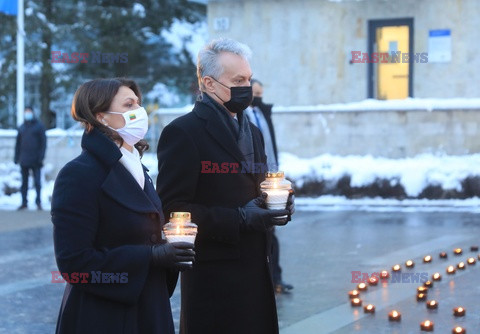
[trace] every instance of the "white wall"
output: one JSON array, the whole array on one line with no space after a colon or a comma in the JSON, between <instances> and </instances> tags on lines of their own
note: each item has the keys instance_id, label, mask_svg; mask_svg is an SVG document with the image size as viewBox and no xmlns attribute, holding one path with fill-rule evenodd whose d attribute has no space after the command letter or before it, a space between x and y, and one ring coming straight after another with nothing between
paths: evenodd
<instances>
[{"instance_id":1,"label":"white wall","mask_svg":"<svg viewBox=\"0 0 480 334\"><path fill-rule=\"evenodd\" d=\"M211 38L222 36L234 38L249 45L254 53L251 63L255 77L265 84L265 99L283 106L347 102L363 100L367 97L367 64L349 64L352 49L367 52L368 19L414 18L414 52L428 52L428 32L433 29L451 29L452 39L452 62L443 64L427 63L414 64L413 95L420 98L479 97L480 73L480 45L477 40L480 12L480 0L367 0L361 1L293 0L208 0L209 33ZM214 19L225 16L231 22L227 31L214 31Z\"/></svg>"}]
</instances>

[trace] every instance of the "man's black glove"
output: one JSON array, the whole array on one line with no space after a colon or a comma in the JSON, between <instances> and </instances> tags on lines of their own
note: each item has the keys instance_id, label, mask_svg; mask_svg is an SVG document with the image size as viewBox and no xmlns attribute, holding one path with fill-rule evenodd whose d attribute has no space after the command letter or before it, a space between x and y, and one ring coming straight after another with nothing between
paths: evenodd
<instances>
[{"instance_id":1,"label":"man's black glove","mask_svg":"<svg viewBox=\"0 0 480 334\"><path fill-rule=\"evenodd\" d=\"M292 189L290 189L289 192L289 196L287 200L287 203L286 208L289 212L287 221L291 221L291 216L294 214L295 210L295 191Z\"/></svg>"},{"instance_id":2,"label":"man's black glove","mask_svg":"<svg viewBox=\"0 0 480 334\"><path fill-rule=\"evenodd\" d=\"M252 230L259 231L263 232L275 225L285 225L287 221L287 218L283 219L277 219L274 217L285 216L289 214L289 210L270 210L266 209L265 201L266 193L263 193L261 197L257 197L249 202L244 206L239 208L239 211L242 218L241 227L244 230Z\"/></svg>"},{"instance_id":3,"label":"man's black glove","mask_svg":"<svg viewBox=\"0 0 480 334\"><path fill-rule=\"evenodd\" d=\"M195 255L194 248L194 244L186 242L176 242L170 243L159 244L152 246L152 260L154 265L159 266L166 268L172 268L181 271L187 270L192 268L192 263L194 260Z\"/></svg>"}]
</instances>

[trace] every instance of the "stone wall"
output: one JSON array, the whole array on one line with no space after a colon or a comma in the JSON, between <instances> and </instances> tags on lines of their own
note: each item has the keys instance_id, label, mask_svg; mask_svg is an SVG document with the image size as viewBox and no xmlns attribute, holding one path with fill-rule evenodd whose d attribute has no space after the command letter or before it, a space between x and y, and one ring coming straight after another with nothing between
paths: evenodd
<instances>
[{"instance_id":1,"label":"stone wall","mask_svg":"<svg viewBox=\"0 0 480 334\"><path fill-rule=\"evenodd\" d=\"M463 109L415 110L333 111L324 110L320 111L284 110L276 108L273 115L279 149L282 152L288 152L304 158L308 158L327 153L334 155L369 155L391 158L400 158L411 157L424 153L456 155L480 153L480 109ZM81 152L80 143L81 135L77 132L66 135L48 135L48 146L45 163L53 164L53 177L63 165ZM152 122L147 138L151 145L150 152L154 153L159 136L163 128L174 119L180 116L185 112L163 110L151 117ZM0 141L0 163L13 161L15 135L13 131L9 134L3 134Z\"/></svg>"}]
</instances>

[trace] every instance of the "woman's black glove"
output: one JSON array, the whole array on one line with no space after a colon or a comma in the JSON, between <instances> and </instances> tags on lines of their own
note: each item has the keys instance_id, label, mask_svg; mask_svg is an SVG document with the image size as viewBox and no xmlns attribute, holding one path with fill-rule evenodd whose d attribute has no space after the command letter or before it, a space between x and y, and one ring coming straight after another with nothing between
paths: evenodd
<instances>
[{"instance_id":1,"label":"woman's black glove","mask_svg":"<svg viewBox=\"0 0 480 334\"><path fill-rule=\"evenodd\" d=\"M181 271L187 270L192 268L192 263L194 260L195 255L194 248L194 244L186 242L176 242L170 243L159 244L152 246L152 261L155 266L160 266L166 268L172 268Z\"/></svg>"},{"instance_id":2,"label":"woman's black glove","mask_svg":"<svg viewBox=\"0 0 480 334\"><path fill-rule=\"evenodd\" d=\"M253 230L262 232L268 229L275 225L285 225L287 221L287 218L283 219L274 218L281 216L289 215L289 211L285 209L286 210L271 210L267 209L265 203L266 193L263 193L261 197L258 197L250 201L244 206L238 209L242 218L241 225L241 229L246 230Z\"/></svg>"}]
</instances>

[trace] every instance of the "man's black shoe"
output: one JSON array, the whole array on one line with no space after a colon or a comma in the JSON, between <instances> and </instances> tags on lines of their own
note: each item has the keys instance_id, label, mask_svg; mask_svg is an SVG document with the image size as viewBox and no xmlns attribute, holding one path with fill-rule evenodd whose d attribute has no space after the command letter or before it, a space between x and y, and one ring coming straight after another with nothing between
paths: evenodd
<instances>
[{"instance_id":1,"label":"man's black shoe","mask_svg":"<svg viewBox=\"0 0 480 334\"><path fill-rule=\"evenodd\" d=\"M17 208L18 211L22 210L27 209L27 205L26 204L22 204L21 206Z\"/></svg>"},{"instance_id":2,"label":"man's black shoe","mask_svg":"<svg viewBox=\"0 0 480 334\"><path fill-rule=\"evenodd\" d=\"M43 210L41 203L37 203L37 210L41 211L42 210Z\"/></svg>"}]
</instances>

